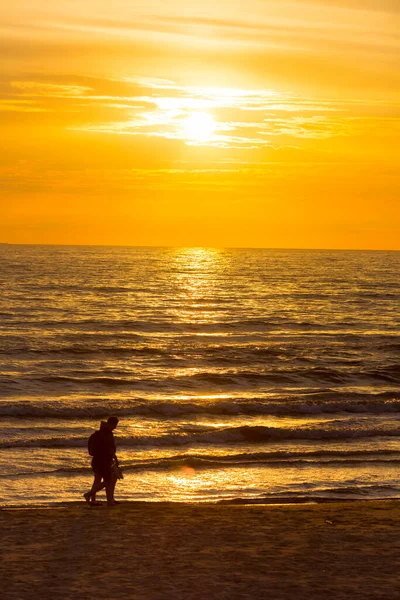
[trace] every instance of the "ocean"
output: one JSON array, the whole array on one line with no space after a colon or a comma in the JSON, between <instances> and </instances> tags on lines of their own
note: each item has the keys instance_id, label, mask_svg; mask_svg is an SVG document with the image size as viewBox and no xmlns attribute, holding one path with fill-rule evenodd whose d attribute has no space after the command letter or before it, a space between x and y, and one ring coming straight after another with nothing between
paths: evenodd
<instances>
[{"instance_id":1,"label":"ocean","mask_svg":"<svg viewBox=\"0 0 400 600\"><path fill-rule=\"evenodd\" d=\"M184 248L87 247L0 245L0 439L1 505L50 504L55 502L80 501L93 482L86 439L110 413L121 419L115 433L124 479L117 484L116 497L124 500L205 502L246 500L254 502L399 497L400 437L400 252Z\"/></svg>"}]
</instances>

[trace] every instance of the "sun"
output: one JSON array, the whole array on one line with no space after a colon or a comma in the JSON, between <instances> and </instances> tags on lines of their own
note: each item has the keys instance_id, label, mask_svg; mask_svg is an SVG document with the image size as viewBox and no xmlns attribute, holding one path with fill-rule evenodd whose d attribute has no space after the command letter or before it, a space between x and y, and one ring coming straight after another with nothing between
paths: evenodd
<instances>
[{"instance_id":1,"label":"sun","mask_svg":"<svg viewBox=\"0 0 400 600\"><path fill-rule=\"evenodd\" d=\"M210 139L215 129L216 124L212 116L205 112L193 112L183 123L185 137L189 140L196 142L205 142Z\"/></svg>"}]
</instances>

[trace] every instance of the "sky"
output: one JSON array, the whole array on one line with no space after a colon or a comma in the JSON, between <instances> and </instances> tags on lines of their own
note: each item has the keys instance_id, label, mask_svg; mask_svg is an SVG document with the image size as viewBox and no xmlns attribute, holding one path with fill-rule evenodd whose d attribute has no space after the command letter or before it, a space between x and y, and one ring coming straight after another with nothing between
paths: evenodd
<instances>
[{"instance_id":1,"label":"sky","mask_svg":"<svg viewBox=\"0 0 400 600\"><path fill-rule=\"evenodd\" d=\"M399 154L400 112L400 5L398 0L229 0L196 2L188 0L15 0L0 7L0 122L2 146L0 161L0 242L16 243L299 248L331 248L400 250Z\"/></svg>"}]
</instances>

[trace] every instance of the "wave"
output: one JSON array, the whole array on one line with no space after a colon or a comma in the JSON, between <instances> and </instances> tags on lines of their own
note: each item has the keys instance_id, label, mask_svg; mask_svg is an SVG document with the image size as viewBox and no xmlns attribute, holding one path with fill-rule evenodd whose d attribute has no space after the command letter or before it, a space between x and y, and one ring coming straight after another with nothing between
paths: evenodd
<instances>
[{"instance_id":1,"label":"wave","mask_svg":"<svg viewBox=\"0 0 400 600\"><path fill-rule=\"evenodd\" d=\"M286 491L282 493L274 493L266 494L261 497L238 497L218 500L216 504L277 504L285 504L311 502L316 503L340 502L361 499L399 499L400 487L389 484L371 484L369 485L337 486L322 488L317 487L310 491L306 490L290 491Z\"/></svg>"},{"instance_id":2,"label":"wave","mask_svg":"<svg viewBox=\"0 0 400 600\"><path fill-rule=\"evenodd\" d=\"M134 340L127 340L121 339L118 346L113 339L113 345L109 341L109 336L104 336L97 344L95 340L90 344L80 343L58 346L52 345L37 347L34 343L17 345L7 348L0 348L0 354L4 354L23 357L25 354L37 356L61 356L65 357L79 355L132 355L145 356L149 355L164 356L173 361L176 356L176 348L172 347L168 350L159 346L144 345L142 340L142 345L138 344L137 335ZM261 359L279 359L284 354L298 360L312 360L296 355L300 348L291 345L290 348L276 347L264 347L260 345L255 345L250 342L246 344L202 344L201 348L202 360L220 363L231 363L237 365L240 358L241 362ZM186 356L191 353L199 354L199 345L195 347L181 347L180 352ZM128 346L124 341L137 342Z\"/></svg>"},{"instance_id":3,"label":"wave","mask_svg":"<svg viewBox=\"0 0 400 600\"><path fill-rule=\"evenodd\" d=\"M219 445L240 443L245 444L257 444L281 441L296 440L331 441L345 441L363 438L386 437L400 437L400 426L389 429L374 427L368 429L343 427L337 428L320 426L316 427L308 427L288 428L244 425L246 426L228 427L223 429L207 428L199 432L183 431L182 433L166 434L162 436L140 436L124 437L118 436L119 446L132 447L176 447L198 445ZM70 448L87 446L87 437L43 437L37 438L29 438L5 441L0 442L0 448L30 447L51 448L58 448L65 447Z\"/></svg>"},{"instance_id":4,"label":"wave","mask_svg":"<svg viewBox=\"0 0 400 600\"><path fill-rule=\"evenodd\" d=\"M230 369L198 372L185 374L169 374L173 369L172 364L162 372L155 371L146 373L109 370L109 376L105 376L104 372L92 371L82 371L82 375L76 372L69 374L28 375L16 377L2 376L1 380L7 385L28 386L46 384L86 387L121 388L135 390L153 389L158 390L166 387L171 390L196 389L207 389L266 388L279 385L297 386L312 385L325 386L340 385L345 386L383 384L400 384L400 365L391 365L372 370L344 370L320 367L300 367L294 365L289 369L271 367L260 372L257 368L249 369Z\"/></svg>"},{"instance_id":5,"label":"wave","mask_svg":"<svg viewBox=\"0 0 400 600\"><path fill-rule=\"evenodd\" d=\"M56 356L60 355L64 356L75 355L90 355L95 354L102 355L106 354L115 355L134 355L143 356L151 355L170 356L170 354L161 348L156 347L142 346L127 347L121 346L112 346L104 344L100 345L78 345L66 347L45 347L39 348L27 346L0 351L3 353L15 355L31 354L36 355L52 355Z\"/></svg>"},{"instance_id":6,"label":"wave","mask_svg":"<svg viewBox=\"0 0 400 600\"><path fill-rule=\"evenodd\" d=\"M272 316L265 318L246 316L242 314L243 318L221 318L210 321L201 321L194 319L190 321L176 320L163 317L158 319L157 305L149 306L136 301L134 308L139 318L119 318L115 315L109 319L104 318L104 313L94 311L93 316L83 316L76 319L76 313L62 313L62 318L55 318L58 311L51 308L43 310L41 296L33 299L33 306L21 309L16 307L5 315L9 325L31 327L37 330L46 329L51 331L61 329L63 333L67 327L77 335L86 333L91 330L117 335L136 332L150 334L167 333L179 335L200 332L222 334L248 334L256 333L273 335L283 332L288 335L292 333L295 337L300 334L323 336L332 336L348 341L361 339L366 344L371 340L382 341L382 336L395 331L389 327L383 327L380 333L365 332L364 324L357 319L349 320L304 320L292 316L282 317ZM191 312L202 312L208 309L215 314L223 314L226 305L231 310L232 298L228 301L212 298L208 305L203 303L185 304ZM146 319L140 318L150 308L154 309ZM32 318L32 313L38 311L36 318ZM235 313L240 316L240 310Z\"/></svg>"},{"instance_id":7,"label":"wave","mask_svg":"<svg viewBox=\"0 0 400 600\"><path fill-rule=\"evenodd\" d=\"M316 463L332 465L338 463L355 464L376 463L381 462L395 464L400 463L400 453L392 450L370 451L325 451L321 450L306 452L283 451L269 452L245 453L223 456L216 454L203 455L189 454L138 461L127 460L123 464L124 470L128 471L169 470L178 470L187 467L197 470L257 466L265 465L272 466L287 466L291 467L302 464Z\"/></svg>"},{"instance_id":8,"label":"wave","mask_svg":"<svg viewBox=\"0 0 400 600\"><path fill-rule=\"evenodd\" d=\"M400 452L392 450L331 451L320 450L318 451L282 451L247 453L242 453L230 455L210 454L205 455L192 453L156 458L152 458L141 460L126 458L120 462L124 472L173 471L179 471L186 468L194 469L196 471L202 470L265 466L282 468L286 466L290 468L310 464L326 465L330 466L337 465L360 465L382 463L397 467L400 462ZM87 472L91 466L75 466L51 469L28 470L13 473L14 476L62 473L73 474Z\"/></svg>"},{"instance_id":9,"label":"wave","mask_svg":"<svg viewBox=\"0 0 400 600\"><path fill-rule=\"evenodd\" d=\"M70 419L86 417L87 418L100 419L112 413L120 417L146 416L151 417L176 418L195 415L246 416L266 415L281 416L318 416L344 413L357 414L387 414L400 412L400 393L388 391L375 394L349 393L340 393L333 391L329 391L305 395L247 399L235 398L210 402L203 401L155 400L134 399L123 401L112 401L101 398L91 402L87 401L80 404L71 402L67 403L59 400L42 402L38 401L0 402L0 417L54 418Z\"/></svg>"},{"instance_id":10,"label":"wave","mask_svg":"<svg viewBox=\"0 0 400 600\"><path fill-rule=\"evenodd\" d=\"M388 342L389 343L383 343L379 345L378 344L378 349L381 350L383 350L389 352L395 352L400 351L400 343L396 342L392 343Z\"/></svg>"},{"instance_id":11,"label":"wave","mask_svg":"<svg viewBox=\"0 0 400 600\"><path fill-rule=\"evenodd\" d=\"M320 427L308 428L301 427L297 428L286 428L259 426L239 426L191 436L195 443L204 443L219 444L240 442L251 443L258 443L287 440L348 440L362 438L368 438L380 436L395 437L400 436L400 427L384 430L381 428L359 429L337 429ZM176 437L180 442L180 436L164 436L174 441ZM186 438L183 438L183 443L187 443Z\"/></svg>"},{"instance_id":12,"label":"wave","mask_svg":"<svg viewBox=\"0 0 400 600\"><path fill-rule=\"evenodd\" d=\"M107 377L103 376L93 377L76 377L64 375L47 375L49 376L37 377L31 377L31 381L35 381L45 383L61 383L81 385L87 383L108 386L127 386L134 385L135 381L132 379L127 379L119 377Z\"/></svg>"}]
</instances>

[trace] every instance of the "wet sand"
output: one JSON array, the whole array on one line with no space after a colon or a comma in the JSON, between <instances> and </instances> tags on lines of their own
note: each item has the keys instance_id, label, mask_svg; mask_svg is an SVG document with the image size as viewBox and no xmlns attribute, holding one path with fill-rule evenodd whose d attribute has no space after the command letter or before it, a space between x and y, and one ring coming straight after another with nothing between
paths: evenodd
<instances>
[{"instance_id":1,"label":"wet sand","mask_svg":"<svg viewBox=\"0 0 400 600\"><path fill-rule=\"evenodd\" d=\"M233 600L237 599L306 600L334 599L393 600L400 598L400 500L298 505L190 505L147 503L125 503L109 510L104 506L90 508L83 503L44 509L0 510L0 577L3 600L72 599L192 600L203 599Z\"/></svg>"}]
</instances>

